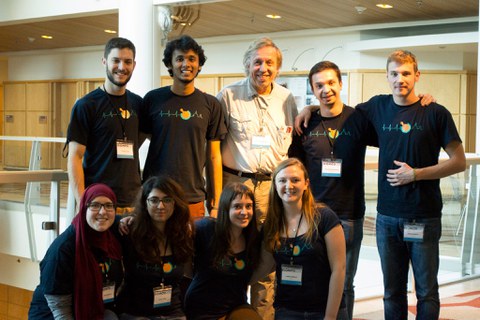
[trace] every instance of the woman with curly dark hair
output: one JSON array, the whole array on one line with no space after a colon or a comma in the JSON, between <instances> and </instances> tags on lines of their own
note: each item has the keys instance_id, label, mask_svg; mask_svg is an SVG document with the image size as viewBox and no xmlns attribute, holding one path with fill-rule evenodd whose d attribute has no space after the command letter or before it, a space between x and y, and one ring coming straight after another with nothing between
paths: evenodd
<instances>
[{"instance_id":1,"label":"woman with curly dark hair","mask_svg":"<svg viewBox=\"0 0 480 320\"><path fill-rule=\"evenodd\" d=\"M247 187L240 183L233 183L225 186L220 197L217 219L205 218L196 222L195 249L195 257L194 261L195 271L194 278L186 293L185 308L188 318L192 320L221 319L246 319L253 320L261 318L252 307L248 305L246 292L249 280L258 263L260 246L255 216L254 199L253 192Z\"/></svg>"},{"instance_id":2,"label":"woman with curly dark hair","mask_svg":"<svg viewBox=\"0 0 480 320\"><path fill-rule=\"evenodd\" d=\"M121 319L133 319L160 316L164 319L185 319L182 307L182 296L180 288L180 283L185 274L191 274L191 266L193 254L193 230L189 214L188 203L185 199L182 188L171 178L154 176L148 179L143 185L135 208L133 221L130 227L129 235L123 240L124 250L125 280L124 287L119 297L119 307L122 312Z\"/></svg>"}]
</instances>

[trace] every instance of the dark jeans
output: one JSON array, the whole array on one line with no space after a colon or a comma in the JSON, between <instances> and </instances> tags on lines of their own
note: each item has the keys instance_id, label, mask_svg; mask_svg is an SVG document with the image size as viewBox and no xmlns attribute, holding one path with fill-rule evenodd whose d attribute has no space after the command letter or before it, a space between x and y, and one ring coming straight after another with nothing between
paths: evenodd
<instances>
[{"instance_id":1,"label":"dark jeans","mask_svg":"<svg viewBox=\"0 0 480 320\"><path fill-rule=\"evenodd\" d=\"M404 224L413 220L392 217L378 214L376 222L376 236L383 274L384 284L384 315L386 320L396 319L403 320L407 319L408 310L407 293L409 262L411 262L414 276L417 301L417 319L438 319L440 307L437 276L439 267L439 240L441 236L441 218L415 219L416 223L425 224L423 241L417 242L403 241Z\"/></svg>"},{"instance_id":2,"label":"dark jeans","mask_svg":"<svg viewBox=\"0 0 480 320\"><path fill-rule=\"evenodd\" d=\"M353 316L353 309L355 296L353 283L357 268L362 239L363 239L363 232L364 218L360 219L354 220L341 220L344 232L346 244L346 269L344 291L344 297L348 319L351 320Z\"/></svg>"}]
</instances>

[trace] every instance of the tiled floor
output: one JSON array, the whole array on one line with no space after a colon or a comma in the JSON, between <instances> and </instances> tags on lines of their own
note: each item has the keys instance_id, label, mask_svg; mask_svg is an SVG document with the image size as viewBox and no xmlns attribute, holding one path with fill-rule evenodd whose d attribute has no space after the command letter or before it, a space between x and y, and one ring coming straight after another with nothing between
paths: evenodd
<instances>
[{"instance_id":1,"label":"tiled floor","mask_svg":"<svg viewBox=\"0 0 480 320\"><path fill-rule=\"evenodd\" d=\"M449 297L463 293L468 292L479 290L480 286L480 278L472 280L450 284L448 285L440 286L439 293L440 291L440 299ZM383 301L381 296L376 298L361 299L357 299L355 303L354 310L354 316L383 310ZM416 299L414 293L409 293L408 297L410 306L416 303Z\"/></svg>"}]
</instances>

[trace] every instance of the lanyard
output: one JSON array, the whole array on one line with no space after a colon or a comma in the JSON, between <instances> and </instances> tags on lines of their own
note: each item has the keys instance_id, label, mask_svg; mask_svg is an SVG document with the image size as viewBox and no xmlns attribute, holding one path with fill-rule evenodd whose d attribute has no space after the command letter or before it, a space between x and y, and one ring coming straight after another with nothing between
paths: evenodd
<instances>
[{"instance_id":1,"label":"lanyard","mask_svg":"<svg viewBox=\"0 0 480 320\"><path fill-rule=\"evenodd\" d=\"M125 116L122 115L124 115L123 111L120 111L120 116L119 120L121 125L122 130L123 140L125 141L127 140L126 129L126 123L128 119L127 113L128 111L128 96L126 92L125 94ZM106 90L105 86L103 84L103 89L106 95L111 106L114 110L115 111L120 108L115 107L109 93ZM122 123L122 118L124 119Z\"/></svg>"},{"instance_id":2,"label":"lanyard","mask_svg":"<svg viewBox=\"0 0 480 320\"><path fill-rule=\"evenodd\" d=\"M164 277L165 273L164 268L165 261L164 260L167 255L168 243L168 237L166 237L165 245L164 254L161 258L162 268L161 267L162 273L162 278L161 285L163 286L164 281Z\"/></svg>"},{"instance_id":3,"label":"lanyard","mask_svg":"<svg viewBox=\"0 0 480 320\"><path fill-rule=\"evenodd\" d=\"M294 255L294 245L293 245L298 235L298 233L301 223L303 217L303 213L302 211L298 224L296 231L295 229L295 234L293 239L291 243L289 240L288 233L288 228L286 231L286 235L287 239L286 240L289 245L290 249L290 264L293 265Z\"/></svg>"},{"instance_id":4,"label":"lanyard","mask_svg":"<svg viewBox=\"0 0 480 320\"><path fill-rule=\"evenodd\" d=\"M108 281L108 276L112 263L112 262L111 258L108 258L108 261L101 262L99 266L101 270L100 270L102 274L105 278L105 281Z\"/></svg>"},{"instance_id":5,"label":"lanyard","mask_svg":"<svg viewBox=\"0 0 480 320\"><path fill-rule=\"evenodd\" d=\"M320 115L321 119L322 126L329 143L331 150L330 154L332 159L334 158L334 148L337 137L338 138L340 127L337 127L337 124L341 124L341 121L343 117L343 111L344 105L342 105L342 109L338 119L335 126L334 127L335 132L336 132L334 137L332 138L331 138L323 120L324 118L325 117L321 116L320 110L318 111Z\"/></svg>"}]
</instances>

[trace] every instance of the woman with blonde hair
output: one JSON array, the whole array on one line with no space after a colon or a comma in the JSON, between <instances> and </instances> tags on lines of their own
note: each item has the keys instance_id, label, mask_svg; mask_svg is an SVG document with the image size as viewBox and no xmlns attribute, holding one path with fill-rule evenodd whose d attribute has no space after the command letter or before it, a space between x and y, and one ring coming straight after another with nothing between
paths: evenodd
<instances>
[{"instance_id":1,"label":"woman with blonde hair","mask_svg":"<svg viewBox=\"0 0 480 320\"><path fill-rule=\"evenodd\" d=\"M343 300L343 291L346 259L345 254L346 249L343 231L339 220L333 211L324 205L315 203L310 189L308 175L304 166L297 158L291 158L279 163L273 174L273 182L270 190L268 215L263 228L264 234L262 256L262 264L257 271L252 281L270 271L275 264L277 282L274 306L275 310L275 319L280 320L304 319L308 313L309 319L346 319L346 312Z\"/></svg>"}]
</instances>

